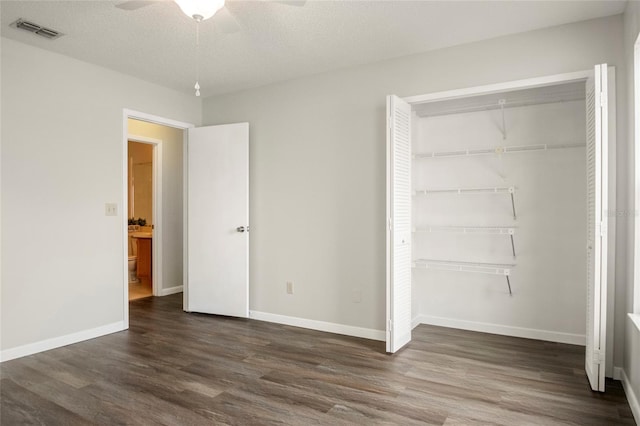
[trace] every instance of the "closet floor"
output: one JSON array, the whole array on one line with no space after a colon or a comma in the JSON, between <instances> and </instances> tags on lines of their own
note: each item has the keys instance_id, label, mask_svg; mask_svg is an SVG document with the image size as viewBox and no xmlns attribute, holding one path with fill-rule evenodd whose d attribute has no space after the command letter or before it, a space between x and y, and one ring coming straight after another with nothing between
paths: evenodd
<instances>
[{"instance_id":1,"label":"closet floor","mask_svg":"<svg viewBox=\"0 0 640 426\"><path fill-rule=\"evenodd\" d=\"M414 340L396 355L384 354L384 343L245 319L183 313L181 293L160 298L152 297L130 302L130 330L0 364L0 422L4 425L44 424L48 425L123 424L204 425L219 424L257 425L264 424L318 425L389 424L471 425L476 424L523 425L598 425L635 424L620 382L610 381L604 394L591 392L583 371L584 348L580 347L421 325L414 330Z\"/></svg>"}]
</instances>

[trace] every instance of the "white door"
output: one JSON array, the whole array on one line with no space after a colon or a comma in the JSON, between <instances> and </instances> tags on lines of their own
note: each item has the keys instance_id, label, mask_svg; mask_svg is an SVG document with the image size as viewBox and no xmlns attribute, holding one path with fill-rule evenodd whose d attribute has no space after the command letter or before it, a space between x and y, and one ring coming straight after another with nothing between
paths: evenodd
<instances>
[{"instance_id":1,"label":"white door","mask_svg":"<svg viewBox=\"0 0 640 426\"><path fill-rule=\"evenodd\" d=\"M189 129L187 147L187 181L186 185L187 209L186 280L185 311L243 317L248 317L248 259L249 237L248 195L249 123L238 123Z\"/></svg>"},{"instance_id":2,"label":"white door","mask_svg":"<svg viewBox=\"0 0 640 426\"><path fill-rule=\"evenodd\" d=\"M387 103L387 293L386 351L391 353L395 352L411 341L411 309L412 305L411 294L411 180L411 105L396 96L388 96Z\"/></svg>"},{"instance_id":3,"label":"white door","mask_svg":"<svg viewBox=\"0 0 640 426\"><path fill-rule=\"evenodd\" d=\"M585 368L592 390L605 391L605 375L607 283L608 175L608 70L606 65L596 65L593 78L588 79L586 86L587 156L587 206L588 210L587 251L587 320Z\"/></svg>"}]
</instances>

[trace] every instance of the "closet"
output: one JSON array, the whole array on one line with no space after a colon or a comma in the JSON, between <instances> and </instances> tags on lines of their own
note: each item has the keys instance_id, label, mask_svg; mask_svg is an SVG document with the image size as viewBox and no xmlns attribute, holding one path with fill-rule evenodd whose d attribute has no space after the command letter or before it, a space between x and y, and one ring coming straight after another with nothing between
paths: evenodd
<instances>
[{"instance_id":1,"label":"closet","mask_svg":"<svg viewBox=\"0 0 640 426\"><path fill-rule=\"evenodd\" d=\"M615 199L609 188L613 159L609 155L614 138L612 121L613 69L599 64L594 70L404 98L388 96L387 265L387 352L395 352L411 340L411 329L421 323L560 342L586 345L585 365L593 389L604 390L607 323L606 319L609 246L613 248L608 213Z\"/></svg>"}]
</instances>

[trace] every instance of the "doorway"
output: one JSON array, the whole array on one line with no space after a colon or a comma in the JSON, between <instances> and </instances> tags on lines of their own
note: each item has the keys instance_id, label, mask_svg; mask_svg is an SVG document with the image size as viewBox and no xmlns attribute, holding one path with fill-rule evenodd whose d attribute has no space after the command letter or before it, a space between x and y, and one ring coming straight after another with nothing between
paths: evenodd
<instances>
[{"instance_id":1,"label":"doorway","mask_svg":"<svg viewBox=\"0 0 640 426\"><path fill-rule=\"evenodd\" d=\"M122 167L123 173L122 186L123 194L122 205L129 207L129 176L130 162L128 153L130 142L151 146L153 150L152 165L152 204L151 211L145 214L151 217L151 228L147 223L142 231L147 233L149 238L145 241L151 254L149 272L152 296L162 296L183 292L183 211L183 153L186 137L184 131L194 125L135 111L124 109L123 114L123 157ZM129 218L146 219L141 213L139 215L133 199L133 211L123 216L123 307L125 328L129 327Z\"/></svg>"},{"instance_id":2,"label":"doorway","mask_svg":"<svg viewBox=\"0 0 640 426\"><path fill-rule=\"evenodd\" d=\"M248 243L249 219L249 122L194 128L193 125L124 109L123 153L128 149L129 140L136 140L132 135L141 134L135 127L159 129L175 133L174 143L169 144L163 135L146 133L137 140L153 137L161 140L162 152L162 178L157 180L155 201L153 238L154 264L153 296L162 296L183 292L183 309L188 312L198 312L245 317L249 315ZM127 205L127 157L123 155L123 205ZM125 329L129 327L129 303L128 286L124 288L124 317ZM123 219L124 252L128 253L128 226ZM128 255L123 257L123 279L128 283ZM163 181L162 191L156 191ZM175 191L179 196L170 197ZM172 145L173 155L168 152Z\"/></svg>"},{"instance_id":3,"label":"doorway","mask_svg":"<svg viewBox=\"0 0 640 426\"><path fill-rule=\"evenodd\" d=\"M158 293L157 289L162 287L161 282L162 277L161 270L154 273L154 266L161 266L161 261L157 255L161 248L160 242L154 240L154 231L157 224L157 216L162 207L155 204L162 192L161 186L162 178L162 141L158 139L153 139L140 136L130 136L128 142L127 194L128 200L127 211L128 221L128 278L129 300L134 300L151 296ZM160 286L154 278L160 280ZM152 250L155 245L157 250Z\"/></svg>"}]
</instances>

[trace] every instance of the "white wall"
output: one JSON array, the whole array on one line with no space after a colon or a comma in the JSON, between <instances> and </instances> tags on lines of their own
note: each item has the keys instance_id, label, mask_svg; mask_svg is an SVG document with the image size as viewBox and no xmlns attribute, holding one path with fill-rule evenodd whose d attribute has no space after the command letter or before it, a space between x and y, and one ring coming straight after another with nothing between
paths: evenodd
<instances>
[{"instance_id":1,"label":"white wall","mask_svg":"<svg viewBox=\"0 0 640 426\"><path fill-rule=\"evenodd\" d=\"M154 225L153 208L153 145L135 142L128 142L128 159L129 163L128 174L129 185L128 186L128 199L129 203L127 208L128 218L144 218L148 227Z\"/></svg>"},{"instance_id":2,"label":"white wall","mask_svg":"<svg viewBox=\"0 0 640 426\"><path fill-rule=\"evenodd\" d=\"M619 309L624 313L633 312L633 300L639 284L634 282L634 275L640 278L639 271L634 271L634 258L639 255L636 251L638 247L636 240L640 235L640 229L638 229L639 201L635 195L640 189L636 185L634 169L640 167L635 160L638 154L634 143L638 130L634 126L635 107L633 94L635 85L634 78L634 45L640 31L640 2L629 1L624 16L624 51L626 63L628 95L627 102L627 116L629 148L627 162L629 172L627 177L628 201L622 216L628 220L629 236L627 243L628 250L627 255L628 267L626 271L627 283L626 290L626 299L619 304ZM633 408L636 421L640 423L640 331L629 317L625 317L625 336L624 369L627 380L627 395Z\"/></svg>"},{"instance_id":3,"label":"white wall","mask_svg":"<svg viewBox=\"0 0 640 426\"><path fill-rule=\"evenodd\" d=\"M65 341L62 337L76 333L88 336L87 330L110 325L110 331L124 320L123 299L126 283L122 268L126 217L123 189L123 107L196 124L200 121L201 104L198 99L102 68L3 38L1 56L2 149L1 194L2 259L1 324L3 357L20 355L35 347L27 346L50 338L49 344ZM105 202L119 203L118 217L105 217Z\"/></svg>"},{"instance_id":4,"label":"white wall","mask_svg":"<svg viewBox=\"0 0 640 426\"><path fill-rule=\"evenodd\" d=\"M586 163L585 147L498 155L417 159L413 161L413 190L454 187L517 187L514 195L517 217L514 221L509 194L479 194L461 195L449 193L414 196L413 226L422 230L430 226L513 226L517 228L514 238L516 256L514 260L509 235L463 234L437 232L413 234L413 258L515 264L510 277L513 292L510 296L505 276L442 271L418 268L413 270L413 297L419 300L419 309L413 313L420 322L577 344L585 344L586 292ZM501 134L501 113L499 109L459 114L419 118L413 141L413 153L541 144L585 144L585 101L573 101L505 109L506 139Z\"/></svg>"},{"instance_id":5,"label":"white wall","mask_svg":"<svg viewBox=\"0 0 640 426\"><path fill-rule=\"evenodd\" d=\"M162 140L162 263L163 267L162 276L162 287L165 289L183 286L183 134L183 130L157 124L130 119L128 123L128 130L130 135L142 136Z\"/></svg>"},{"instance_id":6,"label":"white wall","mask_svg":"<svg viewBox=\"0 0 640 426\"><path fill-rule=\"evenodd\" d=\"M308 77L236 93L204 99L203 122L209 124L249 121L251 125L250 148L250 171L252 240L250 265L252 310L380 330L384 329L385 289L385 95L405 96L589 69L595 64L606 62L619 67L618 103L623 102L625 86L621 15L474 43ZM619 156L626 159L624 127L619 126ZM618 226L620 252L624 254L626 226ZM285 281L294 281L296 288L294 296L285 293ZM616 318L618 337L622 337L623 314ZM623 272L626 268L624 256L619 256L616 268ZM363 293L361 302L355 303L354 291ZM615 355L622 365L621 345ZM626 180L625 167L617 169Z\"/></svg>"}]
</instances>

